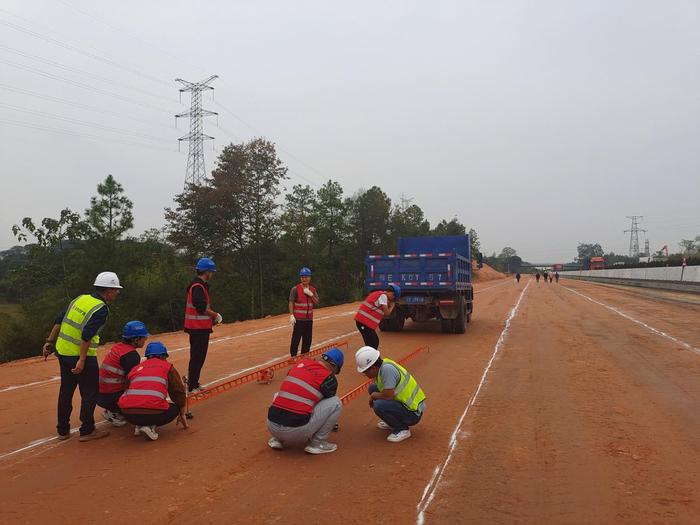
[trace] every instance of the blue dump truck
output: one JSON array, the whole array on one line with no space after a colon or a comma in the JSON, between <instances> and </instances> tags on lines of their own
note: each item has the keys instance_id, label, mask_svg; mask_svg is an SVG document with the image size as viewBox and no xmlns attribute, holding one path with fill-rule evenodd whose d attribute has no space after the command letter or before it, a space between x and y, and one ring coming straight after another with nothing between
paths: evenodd
<instances>
[{"instance_id":1,"label":"blue dump truck","mask_svg":"<svg viewBox=\"0 0 700 525\"><path fill-rule=\"evenodd\" d=\"M390 282L401 286L401 295L391 317L385 318L380 325L381 331L399 331L403 329L405 320L409 318L416 322L423 322L439 318L443 333L464 333L473 313L473 294L469 235L456 236L399 238L398 253L387 255L368 255L366 260L365 279L365 289L367 293L376 290L384 290Z\"/></svg>"}]
</instances>

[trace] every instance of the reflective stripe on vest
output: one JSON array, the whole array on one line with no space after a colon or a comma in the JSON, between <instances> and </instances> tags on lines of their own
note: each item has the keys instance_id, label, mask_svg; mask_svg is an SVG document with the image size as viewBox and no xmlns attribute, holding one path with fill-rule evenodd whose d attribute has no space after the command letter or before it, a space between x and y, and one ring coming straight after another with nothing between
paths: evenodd
<instances>
[{"instance_id":1,"label":"reflective stripe on vest","mask_svg":"<svg viewBox=\"0 0 700 525\"><path fill-rule=\"evenodd\" d=\"M355 316L356 321L372 329L376 330L384 316L383 309L375 305L376 302L384 292L380 291L374 291L369 294L361 304Z\"/></svg>"},{"instance_id":2,"label":"reflective stripe on vest","mask_svg":"<svg viewBox=\"0 0 700 525\"><path fill-rule=\"evenodd\" d=\"M167 395L161 392L153 390L141 389L127 389L124 394L125 396L130 395L148 396L157 397L164 400L167 398Z\"/></svg>"},{"instance_id":3,"label":"reflective stripe on vest","mask_svg":"<svg viewBox=\"0 0 700 525\"><path fill-rule=\"evenodd\" d=\"M320 390L321 385L331 373L324 365L313 359L304 358L291 369L280 386L280 390L273 400L273 406L298 414L311 415L314 406L324 397Z\"/></svg>"},{"instance_id":4,"label":"reflective stripe on vest","mask_svg":"<svg viewBox=\"0 0 700 525\"><path fill-rule=\"evenodd\" d=\"M296 319L301 320L313 320L313 311L314 305L312 297L307 296L304 292L304 288L302 284L295 285L296 295L296 301L293 302L293 314ZM315 288L309 285L309 289L315 294Z\"/></svg>"},{"instance_id":5,"label":"reflective stripe on vest","mask_svg":"<svg viewBox=\"0 0 700 525\"><path fill-rule=\"evenodd\" d=\"M402 403L409 410L416 412L419 406L426 398L425 394L419 386L417 382L406 369L394 361L388 358L383 358L383 362L396 367L400 374L400 379L399 383L394 390L394 399ZM384 389L381 374L381 367L380 372L377 378L377 386L380 392Z\"/></svg>"},{"instance_id":6,"label":"reflective stripe on vest","mask_svg":"<svg viewBox=\"0 0 700 525\"><path fill-rule=\"evenodd\" d=\"M94 313L106 305L104 301L87 294L78 297L71 302L61 323L60 329L56 343L56 350L59 355L70 356L79 356L83 330ZM91 338L87 354L89 356L96 356L96 350L100 342L99 332Z\"/></svg>"},{"instance_id":7,"label":"reflective stripe on vest","mask_svg":"<svg viewBox=\"0 0 700 525\"><path fill-rule=\"evenodd\" d=\"M105 394L112 394L122 392L124 389L126 372L121 365L121 358L133 351L138 355L134 346L124 342L114 344L105 356L99 368L99 373L100 393Z\"/></svg>"},{"instance_id":8,"label":"reflective stripe on vest","mask_svg":"<svg viewBox=\"0 0 700 525\"><path fill-rule=\"evenodd\" d=\"M129 385L127 389L119 399L118 404L121 409L143 409L166 410L170 407L167 400L168 388L167 378L172 366L169 362L158 358L151 358L133 368L128 375Z\"/></svg>"},{"instance_id":9,"label":"reflective stripe on vest","mask_svg":"<svg viewBox=\"0 0 700 525\"><path fill-rule=\"evenodd\" d=\"M204 314L200 314L192 303L192 291L195 286L200 286L204 292L206 304L206 310L210 309L210 297L207 288L202 283L196 282L191 284L187 292L187 296L184 319L184 328L188 329L199 330L211 329L213 325L213 319L209 316Z\"/></svg>"}]
</instances>

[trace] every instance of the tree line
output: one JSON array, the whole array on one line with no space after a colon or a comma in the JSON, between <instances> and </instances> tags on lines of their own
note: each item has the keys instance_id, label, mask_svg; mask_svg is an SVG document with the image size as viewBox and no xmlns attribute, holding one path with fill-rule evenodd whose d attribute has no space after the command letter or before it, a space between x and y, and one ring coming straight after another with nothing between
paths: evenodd
<instances>
[{"instance_id":1,"label":"tree line","mask_svg":"<svg viewBox=\"0 0 700 525\"><path fill-rule=\"evenodd\" d=\"M222 151L210 176L200 186L189 185L174 198L174 206L165 210L163 228L149 230L137 237L127 234L134 228L133 205L121 184L110 174L98 187L83 214L64 208L56 218L45 218L38 222L28 216L12 228L20 245L0 256L0 297L4 304L14 306L9 314L0 308L0 362L35 355L54 319L73 297L90 289L95 275L104 269L118 273L125 291L110 308L110 319L102 334L104 340L117 340L123 323L133 319L144 320L152 333L179 330L182 326L186 287L191 279L196 259L203 256L213 257L219 269L212 283L212 298L226 322L264 317L286 311L289 289L296 281L299 267L310 266L325 306L359 299L362 293L364 262L366 253L392 253L400 236L466 234L467 228L455 217L431 226L419 205L405 202L394 203L378 185L347 196L339 183L330 179L317 189L299 184L286 191L287 168L278 156L274 144L260 137L244 143L227 145ZM479 251L478 235L471 229L473 253Z\"/></svg>"}]
</instances>

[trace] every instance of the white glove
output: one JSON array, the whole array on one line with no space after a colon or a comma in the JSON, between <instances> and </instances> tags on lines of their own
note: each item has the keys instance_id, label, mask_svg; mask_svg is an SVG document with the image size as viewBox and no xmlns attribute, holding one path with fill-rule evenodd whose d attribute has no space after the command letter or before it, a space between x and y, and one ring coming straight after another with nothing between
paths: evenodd
<instances>
[{"instance_id":1,"label":"white glove","mask_svg":"<svg viewBox=\"0 0 700 525\"><path fill-rule=\"evenodd\" d=\"M219 325L217 324L221 324L223 319L222 318L221 314L217 313L217 315L214 320L214 324Z\"/></svg>"},{"instance_id":2,"label":"white glove","mask_svg":"<svg viewBox=\"0 0 700 525\"><path fill-rule=\"evenodd\" d=\"M308 288L304 288L303 293L304 291L304 294L310 297L313 297L314 294L312 290Z\"/></svg>"},{"instance_id":3,"label":"white glove","mask_svg":"<svg viewBox=\"0 0 700 525\"><path fill-rule=\"evenodd\" d=\"M289 322L290 326L294 326L296 322L296 320L293 314L291 316L290 314Z\"/></svg>"}]
</instances>

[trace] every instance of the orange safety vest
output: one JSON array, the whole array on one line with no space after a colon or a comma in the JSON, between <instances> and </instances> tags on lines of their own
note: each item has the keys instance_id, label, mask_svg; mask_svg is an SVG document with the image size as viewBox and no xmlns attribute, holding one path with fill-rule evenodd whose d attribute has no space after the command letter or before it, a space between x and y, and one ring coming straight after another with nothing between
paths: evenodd
<instances>
[{"instance_id":1,"label":"orange safety vest","mask_svg":"<svg viewBox=\"0 0 700 525\"><path fill-rule=\"evenodd\" d=\"M370 293L360 305L354 319L358 322L374 330L378 328L379 324L384 317L384 314L382 308L375 305L376 302L381 295L386 292L378 290Z\"/></svg>"},{"instance_id":2,"label":"orange safety vest","mask_svg":"<svg viewBox=\"0 0 700 525\"><path fill-rule=\"evenodd\" d=\"M203 330L211 329L213 325L213 319L209 316L204 314L200 314L194 306L192 302L192 291L195 286L200 286L204 292L206 303L206 308L210 310L210 297L207 288L201 283L196 282L189 287L187 294L187 300L185 310L184 329Z\"/></svg>"},{"instance_id":3,"label":"orange safety vest","mask_svg":"<svg viewBox=\"0 0 700 525\"><path fill-rule=\"evenodd\" d=\"M119 399L118 404L121 409L143 409L166 410L170 407L167 400L168 392L168 374L172 366L169 362L159 358L151 358L132 369L128 376L129 385L127 389Z\"/></svg>"},{"instance_id":4,"label":"orange safety vest","mask_svg":"<svg viewBox=\"0 0 700 525\"><path fill-rule=\"evenodd\" d=\"M304 288L302 284L298 284L296 287L296 300L293 304L293 314L296 320L313 320L313 312L314 304L312 298L304 293ZM315 294L315 287L309 286L310 291Z\"/></svg>"},{"instance_id":5,"label":"orange safety vest","mask_svg":"<svg viewBox=\"0 0 700 525\"><path fill-rule=\"evenodd\" d=\"M311 414L316 404L323 399L323 395L320 391L320 386L331 373L328 369L316 360L304 358L289 371L273 400L272 406L298 414L307 415Z\"/></svg>"},{"instance_id":6,"label":"orange safety vest","mask_svg":"<svg viewBox=\"0 0 700 525\"><path fill-rule=\"evenodd\" d=\"M135 347L124 342L120 342L112 346L110 350L105 356L99 370L99 392L105 394L115 393L123 391L126 381L125 372L120 362L120 358L132 351L136 352Z\"/></svg>"}]
</instances>

